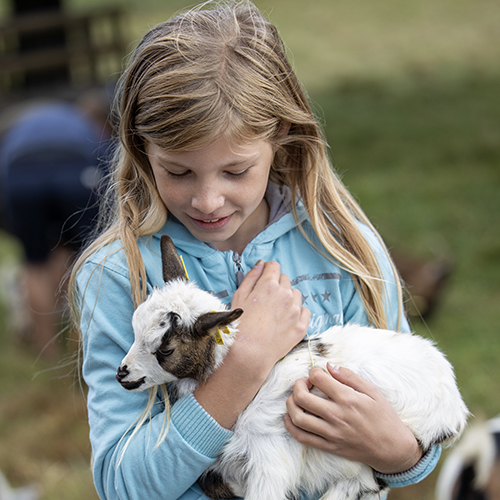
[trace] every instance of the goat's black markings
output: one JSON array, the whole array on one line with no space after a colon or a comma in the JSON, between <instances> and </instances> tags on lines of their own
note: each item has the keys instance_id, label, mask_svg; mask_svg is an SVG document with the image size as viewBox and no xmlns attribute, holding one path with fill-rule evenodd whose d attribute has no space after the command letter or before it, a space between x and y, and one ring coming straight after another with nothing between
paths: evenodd
<instances>
[{"instance_id":1,"label":"goat's black markings","mask_svg":"<svg viewBox=\"0 0 500 500\"><path fill-rule=\"evenodd\" d=\"M298 352L302 350L307 350L311 349L311 352L315 355L322 357L326 357L328 354L328 348L326 344L319 340L311 339L305 339L300 342L290 351L288 355Z\"/></svg>"},{"instance_id":2,"label":"goat's black markings","mask_svg":"<svg viewBox=\"0 0 500 500\"><path fill-rule=\"evenodd\" d=\"M358 492L357 497L356 495L356 500L361 500L366 496L375 494L379 494L382 489L382 488L377 489L365 488L361 488Z\"/></svg>"},{"instance_id":3,"label":"goat's black markings","mask_svg":"<svg viewBox=\"0 0 500 500\"><path fill-rule=\"evenodd\" d=\"M438 444L443 442L454 436L455 434L456 433L451 430L447 431L449 432L445 432L440 435L435 439L435 443Z\"/></svg>"},{"instance_id":4,"label":"goat's black markings","mask_svg":"<svg viewBox=\"0 0 500 500\"><path fill-rule=\"evenodd\" d=\"M122 386L126 389L131 391L132 390L138 389L145 381L145 377L143 377L139 379L139 380L131 382L120 382Z\"/></svg>"},{"instance_id":5,"label":"goat's black markings","mask_svg":"<svg viewBox=\"0 0 500 500\"><path fill-rule=\"evenodd\" d=\"M328 346L319 340L314 340L313 338L310 342L310 346L314 353L315 354L322 357L326 357L328 354Z\"/></svg>"},{"instance_id":6,"label":"goat's black markings","mask_svg":"<svg viewBox=\"0 0 500 500\"><path fill-rule=\"evenodd\" d=\"M210 498L215 500L219 499L224 500L229 499L233 499L235 496L231 489L224 481L221 475L217 472L211 471L209 470L198 479L198 483L203 492Z\"/></svg>"}]
</instances>

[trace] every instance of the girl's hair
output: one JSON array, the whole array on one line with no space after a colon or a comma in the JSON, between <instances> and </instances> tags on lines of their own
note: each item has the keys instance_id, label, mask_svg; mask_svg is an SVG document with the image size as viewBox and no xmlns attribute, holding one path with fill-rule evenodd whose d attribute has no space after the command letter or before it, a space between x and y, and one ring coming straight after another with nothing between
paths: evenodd
<instances>
[{"instance_id":1,"label":"girl's hair","mask_svg":"<svg viewBox=\"0 0 500 500\"><path fill-rule=\"evenodd\" d=\"M137 246L137 237L153 234L165 224L167 211L159 196L145 149L148 142L172 152L192 151L206 146L223 134L239 143L256 138L266 140L278 148L271 168L270 181L291 187L293 197L302 201L315 231L328 253L327 257L351 273L364 303L370 322L378 327L387 327L384 309L382 274L373 251L360 230L357 220L375 230L333 170L326 153L326 145L319 124L312 112L305 93L288 60L285 47L275 27L248 1L205 3L199 8L179 15L153 28L141 41L119 83L118 100L119 138L105 210L106 218L101 234L79 258L72 275L90 254L107 243L120 238L126 251L135 305L145 299L147 282L145 268Z\"/></svg>"}]
</instances>

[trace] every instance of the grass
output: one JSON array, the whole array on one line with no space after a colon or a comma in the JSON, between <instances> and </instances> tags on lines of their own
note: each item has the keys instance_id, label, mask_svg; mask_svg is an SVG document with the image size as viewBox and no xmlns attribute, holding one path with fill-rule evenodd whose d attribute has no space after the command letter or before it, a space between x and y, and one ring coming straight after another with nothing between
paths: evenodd
<instances>
[{"instance_id":1,"label":"grass","mask_svg":"<svg viewBox=\"0 0 500 500\"><path fill-rule=\"evenodd\" d=\"M492 382L499 376L494 358L500 351L500 338L497 334L500 273L500 235L498 231L500 208L498 189L500 185L500 97L496 91L499 82L496 78L488 79L471 78L452 84L424 80L401 92L395 92L373 84L349 85L319 95L317 99L329 120L327 132L332 141L333 162L344 172L344 179L381 232L390 246L413 254L428 255L434 252L450 254L457 266L439 314L429 326L430 333L449 354L455 366L469 404L494 414L500 410L500 406L486 386L481 366L487 363ZM425 329L416 324L423 334Z\"/></svg>"},{"instance_id":2,"label":"grass","mask_svg":"<svg viewBox=\"0 0 500 500\"><path fill-rule=\"evenodd\" d=\"M257 1L279 27L294 57L297 72L309 90L316 109L325 123L333 162L356 197L391 247L422 256L446 253L452 256L456 267L439 309L426 325L417 321L413 324L417 333L434 338L456 368L457 378L467 404L475 414L490 417L500 413L498 393L500 340L498 333L500 294L500 113L500 30L500 3L488 0L440 0L363 2L359 0L316 0L306 5L296 0ZM18 342L6 323L6 310L0 316L0 378L3 387L0 402L0 467L14 484L37 483L43 487L43 500L95 498L89 468L89 448L83 396L67 368L50 371ZM132 41L148 27L188 4L180 0L169 2L143 0L139 7L131 1L123 2L133 10L127 26ZM391 492L392 500L432 499L436 472L423 483ZM19 260L19 246L8 236L0 232L0 263L10 259ZM68 8L88 8L102 3L98 0L72 0Z\"/></svg>"}]
</instances>

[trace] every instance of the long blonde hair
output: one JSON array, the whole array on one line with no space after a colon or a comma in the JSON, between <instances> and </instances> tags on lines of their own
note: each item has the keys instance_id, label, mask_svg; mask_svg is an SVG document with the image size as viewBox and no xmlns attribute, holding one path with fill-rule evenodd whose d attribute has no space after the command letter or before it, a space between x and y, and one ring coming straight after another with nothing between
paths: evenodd
<instances>
[{"instance_id":1,"label":"long blonde hair","mask_svg":"<svg viewBox=\"0 0 500 500\"><path fill-rule=\"evenodd\" d=\"M107 243L120 239L126 252L134 302L137 306L146 296L146 272L137 244L137 238L155 233L165 222L168 213L158 194L145 148L148 142L172 152L191 151L204 147L224 133L238 142L256 138L268 141L278 149L271 168L270 181L291 187L293 197L302 201L315 231L327 251L326 256L352 274L370 322L377 327L387 327L384 305L382 273L373 251L360 230L357 221L361 221L377 233L334 171L326 153L326 144L317 120L311 110L307 97L288 60L285 47L275 27L248 1L205 3L199 8L179 15L153 28L142 40L132 56L119 84L118 99L119 139L105 213L104 230L79 258L72 276L90 254ZM285 125L289 128L287 134L280 133Z\"/></svg>"}]
</instances>

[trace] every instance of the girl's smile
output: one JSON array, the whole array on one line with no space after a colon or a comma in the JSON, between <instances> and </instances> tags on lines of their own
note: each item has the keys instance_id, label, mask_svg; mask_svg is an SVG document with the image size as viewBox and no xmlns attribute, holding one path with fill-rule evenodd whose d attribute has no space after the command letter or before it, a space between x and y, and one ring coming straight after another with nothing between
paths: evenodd
<instances>
[{"instance_id":1,"label":"girl's smile","mask_svg":"<svg viewBox=\"0 0 500 500\"><path fill-rule=\"evenodd\" d=\"M160 196L168 211L184 224L194 236L204 242L211 243L220 250L233 250L241 253L250 240L267 226L269 215L269 208L264 198L274 151L270 143L263 140L256 140L242 144L235 143L222 136L210 145L198 150L179 153L171 153L153 144L148 144L146 149Z\"/></svg>"}]
</instances>

